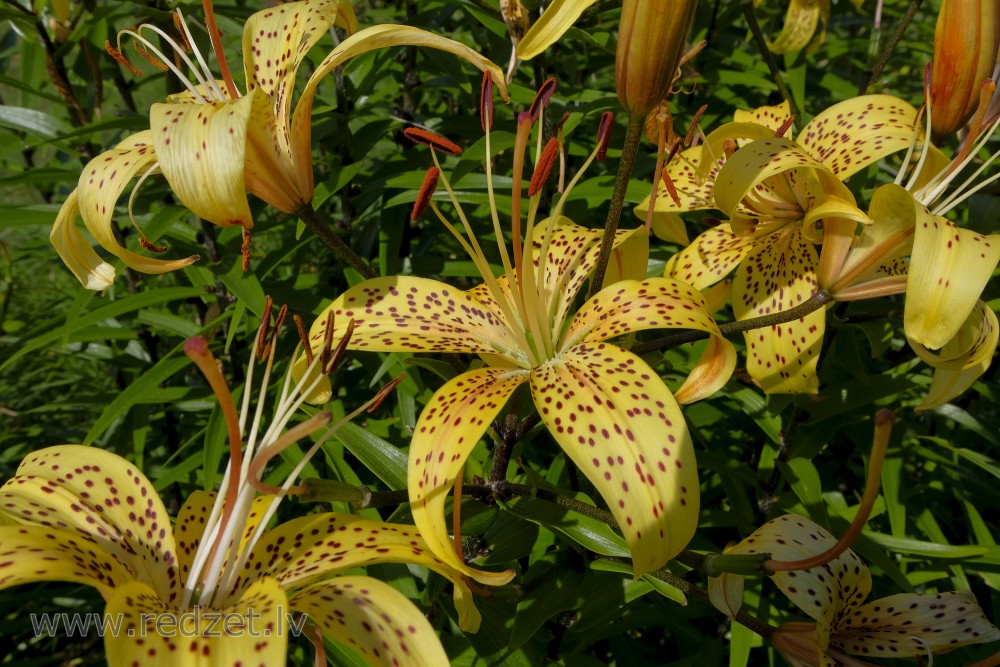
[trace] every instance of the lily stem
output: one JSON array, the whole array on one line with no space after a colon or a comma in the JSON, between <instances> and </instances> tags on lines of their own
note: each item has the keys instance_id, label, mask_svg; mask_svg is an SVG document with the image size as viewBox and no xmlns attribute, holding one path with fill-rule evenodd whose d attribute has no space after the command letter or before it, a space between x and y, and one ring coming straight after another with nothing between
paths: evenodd
<instances>
[{"instance_id":1,"label":"lily stem","mask_svg":"<svg viewBox=\"0 0 1000 667\"><path fill-rule=\"evenodd\" d=\"M867 81L863 82L859 88L858 95L862 95L877 82L889 60L921 5L923 0L912 0L884 49L880 52L869 74Z\"/></svg>"},{"instance_id":2,"label":"lily stem","mask_svg":"<svg viewBox=\"0 0 1000 667\"><path fill-rule=\"evenodd\" d=\"M834 301L833 297L827 290L817 290L808 300L790 309L776 313L734 322L725 323L720 325L720 330L722 334L727 336L755 329L768 327L789 322L800 319ZM665 349L686 343L708 338L709 334L705 332L693 330L657 339L633 346L631 350L634 354L641 355L650 352Z\"/></svg>"},{"instance_id":3,"label":"lily stem","mask_svg":"<svg viewBox=\"0 0 1000 667\"><path fill-rule=\"evenodd\" d=\"M625 140L622 151L599 255L592 276L588 299L601 290L623 208L624 200L638 150L645 123L645 114L629 114Z\"/></svg>"},{"instance_id":4,"label":"lily stem","mask_svg":"<svg viewBox=\"0 0 1000 667\"><path fill-rule=\"evenodd\" d=\"M771 73L781 95L789 103L791 112L800 124L804 122L804 118L791 94L790 90L784 80L782 72L768 46L756 16L753 2L748 0L741 3L741 7L746 18L749 27L760 52Z\"/></svg>"},{"instance_id":5,"label":"lily stem","mask_svg":"<svg viewBox=\"0 0 1000 667\"><path fill-rule=\"evenodd\" d=\"M296 212L296 216L342 261L362 275L366 279L376 278L379 274L362 258L356 253L339 237L335 234L325 222L320 219L317 213L310 203L306 203Z\"/></svg>"}]
</instances>

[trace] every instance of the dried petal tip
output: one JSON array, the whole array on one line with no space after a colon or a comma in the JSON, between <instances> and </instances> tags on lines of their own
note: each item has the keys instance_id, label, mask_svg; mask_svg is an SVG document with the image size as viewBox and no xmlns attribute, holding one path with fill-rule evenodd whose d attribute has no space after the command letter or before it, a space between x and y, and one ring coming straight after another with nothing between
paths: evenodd
<instances>
[{"instance_id":1,"label":"dried petal tip","mask_svg":"<svg viewBox=\"0 0 1000 667\"><path fill-rule=\"evenodd\" d=\"M187 356L192 358L196 356L201 357L208 356L210 353L208 347L207 340L202 336L193 336L186 341L184 345L184 351Z\"/></svg>"},{"instance_id":2,"label":"dried petal tip","mask_svg":"<svg viewBox=\"0 0 1000 667\"><path fill-rule=\"evenodd\" d=\"M551 173L559 148L559 141L555 138L551 138L547 143L536 166L529 185L529 196L534 197L541 190Z\"/></svg>"},{"instance_id":3,"label":"dried petal tip","mask_svg":"<svg viewBox=\"0 0 1000 667\"><path fill-rule=\"evenodd\" d=\"M543 107L548 104L557 88L557 80L554 78L548 78L539 89L527 113L530 115L533 121L538 119Z\"/></svg>"},{"instance_id":4,"label":"dried petal tip","mask_svg":"<svg viewBox=\"0 0 1000 667\"><path fill-rule=\"evenodd\" d=\"M429 204L438 184L440 173L437 167L431 167L426 174L412 211L411 220L415 221L418 219Z\"/></svg>"},{"instance_id":5,"label":"dried petal tip","mask_svg":"<svg viewBox=\"0 0 1000 667\"><path fill-rule=\"evenodd\" d=\"M494 111L493 96L493 81L492 76L489 71L485 71L483 77L481 89L480 108L480 113L481 125L484 132L488 132L492 128Z\"/></svg>"},{"instance_id":6,"label":"dried petal tip","mask_svg":"<svg viewBox=\"0 0 1000 667\"><path fill-rule=\"evenodd\" d=\"M422 145L426 145L446 153L457 156L462 156L462 150L459 146L447 139L425 129L416 127L407 127L403 132L410 140Z\"/></svg>"},{"instance_id":7,"label":"dried petal tip","mask_svg":"<svg viewBox=\"0 0 1000 667\"><path fill-rule=\"evenodd\" d=\"M597 135L597 141L599 146L596 158L599 161L603 161L606 157L610 142L611 133L613 128L614 116L613 112L604 112L601 118Z\"/></svg>"}]
</instances>

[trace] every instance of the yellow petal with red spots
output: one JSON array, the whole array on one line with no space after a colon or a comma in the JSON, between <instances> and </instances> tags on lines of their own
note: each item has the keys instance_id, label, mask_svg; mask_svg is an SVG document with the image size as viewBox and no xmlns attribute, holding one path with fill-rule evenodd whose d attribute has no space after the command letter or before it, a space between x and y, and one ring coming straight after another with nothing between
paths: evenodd
<instances>
[{"instance_id":1,"label":"yellow petal with red spots","mask_svg":"<svg viewBox=\"0 0 1000 667\"><path fill-rule=\"evenodd\" d=\"M184 205L201 218L220 226L239 225L249 230L253 225L246 194L244 167L250 126L249 122L254 105L266 104L266 97L252 93L232 102L208 104L153 104L150 113L151 132L160 167L171 188Z\"/></svg>"},{"instance_id":2,"label":"yellow petal with red spots","mask_svg":"<svg viewBox=\"0 0 1000 667\"><path fill-rule=\"evenodd\" d=\"M818 47L823 41L825 34L825 25L829 21L830 11L830 5L829 0L791 0L787 10L782 30L774 41L768 43L768 47L772 53L779 54L796 52L809 47L810 51ZM814 38L818 26L821 34Z\"/></svg>"},{"instance_id":3,"label":"yellow petal with red spots","mask_svg":"<svg viewBox=\"0 0 1000 667\"><path fill-rule=\"evenodd\" d=\"M126 566L135 578L150 584L165 602L175 602L180 587L173 535L168 514L153 486L135 466L116 454L92 447L75 445L62 445L35 451L24 458L15 476L0 488L0 508L22 522L87 536Z\"/></svg>"},{"instance_id":4,"label":"yellow petal with red spots","mask_svg":"<svg viewBox=\"0 0 1000 667\"><path fill-rule=\"evenodd\" d=\"M79 212L88 230L102 248L123 260L127 266L144 273L155 274L164 273L185 267L197 260L197 256L168 261L151 258L131 252L120 245L114 235L112 220L116 204L120 196L134 176L142 174L157 162L153 148L152 135L148 130L128 137L112 149L91 160L82 172L79 183L76 202L79 206ZM65 224L74 224L75 216L72 212L72 204L68 201L67 220Z\"/></svg>"},{"instance_id":5,"label":"yellow petal with red spots","mask_svg":"<svg viewBox=\"0 0 1000 667\"><path fill-rule=\"evenodd\" d=\"M962 394L989 368L1000 337L1000 328L996 315L990 307L979 300L969 317L952 340L948 341L937 354L919 344L911 341L911 345L920 358L935 368L932 384L924 401L918 406L918 410L934 408L945 403Z\"/></svg>"},{"instance_id":6,"label":"yellow petal with red spots","mask_svg":"<svg viewBox=\"0 0 1000 667\"><path fill-rule=\"evenodd\" d=\"M414 526L381 523L346 514L324 513L291 520L265 533L255 546L244 567L244 572L253 572L253 577L238 579L234 589L237 593L262 576L273 578L286 590L299 589L325 576L365 565L380 563L412 563L434 570L449 579L455 586L455 602L462 628L473 632L479 627L480 615L475 607L470 590L462 578L465 573L436 557ZM499 573L482 573L491 577L490 582L506 577L505 584L511 575Z\"/></svg>"},{"instance_id":7,"label":"yellow petal with red spots","mask_svg":"<svg viewBox=\"0 0 1000 667\"><path fill-rule=\"evenodd\" d=\"M436 632L419 609L403 595L391 586L373 578L361 576L350 576L314 585L296 594L291 603L294 609L305 614L309 621L321 629L324 635L359 652L371 666L384 665L388 667L413 666L439 667L449 665L449 661Z\"/></svg>"},{"instance_id":8,"label":"yellow petal with red spots","mask_svg":"<svg viewBox=\"0 0 1000 667\"><path fill-rule=\"evenodd\" d=\"M482 583L500 585L510 580L513 572L491 573L469 568L458 558L445 521L445 500L469 455L515 389L528 380L528 371L482 368L463 373L436 391L421 413L416 425L409 452L407 485L414 522L433 554L457 571Z\"/></svg>"},{"instance_id":9,"label":"yellow petal with red spots","mask_svg":"<svg viewBox=\"0 0 1000 667\"><path fill-rule=\"evenodd\" d=\"M700 234L691 245L672 256L668 261L664 273L665 277L678 279L687 283L698 289L703 289L714 284L729 274L751 251L763 235L753 232L735 235L728 224L723 223Z\"/></svg>"},{"instance_id":10,"label":"yellow petal with red spots","mask_svg":"<svg viewBox=\"0 0 1000 667\"><path fill-rule=\"evenodd\" d=\"M787 100L777 105L759 107L752 111L748 111L737 109L734 113L734 123L751 123L764 126L776 132L783 127L792 115L790 104ZM787 127L782 136L789 139L794 139L792 127Z\"/></svg>"},{"instance_id":11,"label":"yellow petal with red spots","mask_svg":"<svg viewBox=\"0 0 1000 667\"><path fill-rule=\"evenodd\" d=\"M771 234L759 240L753 250L739 266L733 282L733 311L738 320L776 314L790 309L808 300L816 290L816 249L793 227L786 227L780 232ZM815 393L819 390L816 369L825 328L825 309L819 309L797 320L745 332L748 371L766 393Z\"/></svg>"},{"instance_id":12,"label":"yellow petal with red spots","mask_svg":"<svg viewBox=\"0 0 1000 667\"><path fill-rule=\"evenodd\" d=\"M845 615L833 627L829 645L845 652L879 658L895 658L919 656L972 644L993 642L1000 639L1000 631L988 621L971 591L947 592L935 595L898 594L879 599L864 605Z\"/></svg>"},{"instance_id":13,"label":"yellow petal with red spots","mask_svg":"<svg viewBox=\"0 0 1000 667\"><path fill-rule=\"evenodd\" d=\"M520 41L517 46L517 57L523 60L529 60L538 55L561 38L586 9L594 4L595 0L553 0Z\"/></svg>"},{"instance_id":14,"label":"yellow petal with red spots","mask_svg":"<svg viewBox=\"0 0 1000 667\"><path fill-rule=\"evenodd\" d=\"M577 312L568 328L561 346L564 350L583 342L598 342L640 330L679 328L708 332L712 339L685 383L677 392L677 400L687 403L709 396L723 386L732 374L736 363L736 349L722 335L701 293L686 283L666 278L652 278L640 282L632 280L618 282L598 293Z\"/></svg>"},{"instance_id":15,"label":"yellow petal with red spots","mask_svg":"<svg viewBox=\"0 0 1000 667\"><path fill-rule=\"evenodd\" d=\"M676 401L655 371L636 355L611 345L600 343L582 343L560 352L554 360L532 370L530 388L542 420L563 450L592 483L607 503L631 548L635 577L660 568L688 544L697 526L699 507L699 484L694 453L688 429Z\"/></svg>"},{"instance_id":16,"label":"yellow petal with red spots","mask_svg":"<svg viewBox=\"0 0 1000 667\"><path fill-rule=\"evenodd\" d=\"M713 199L713 187L720 168L725 162L725 156L721 155L706 165L704 173L698 167L703 150L700 146L686 149L672 159L666 168L667 175L672 184L673 192L662 182L662 178L657 180L658 192L654 210L659 214L717 208ZM651 196L647 196L634 210L635 216L644 220L649 209Z\"/></svg>"},{"instance_id":17,"label":"yellow petal with red spots","mask_svg":"<svg viewBox=\"0 0 1000 667\"><path fill-rule=\"evenodd\" d=\"M284 665L287 659L289 605L287 595L274 580L266 579L256 582L235 604L213 608L204 605L188 609L179 609L160 600L152 589L141 582L133 582L115 590L105 609L105 616L120 625L120 631L105 634L105 648L109 667L129 667L136 665L159 667L213 667L221 665Z\"/></svg>"},{"instance_id":18,"label":"yellow petal with red spots","mask_svg":"<svg viewBox=\"0 0 1000 667\"><path fill-rule=\"evenodd\" d=\"M101 259L80 232L76 224L76 220L79 214L78 191L74 189L63 203L57 216L50 234L50 241L63 261L86 289L103 290L114 282L115 271L114 267Z\"/></svg>"},{"instance_id":19,"label":"yellow petal with red spots","mask_svg":"<svg viewBox=\"0 0 1000 667\"><path fill-rule=\"evenodd\" d=\"M841 181L888 155L908 148L914 140L917 111L908 103L890 95L867 95L850 99L831 106L812 119L800 132L798 142L807 152L832 171Z\"/></svg>"},{"instance_id":20,"label":"yellow petal with red spots","mask_svg":"<svg viewBox=\"0 0 1000 667\"><path fill-rule=\"evenodd\" d=\"M910 340L931 349L939 349L952 339L968 318L1000 259L1000 235L984 236L967 229L960 228L943 217L934 216L917 221L910 264L904 315L904 330Z\"/></svg>"},{"instance_id":21,"label":"yellow petal with red spots","mask_svg":"<svg viewBox=\"0 0 1000 667\"><path fill-rule=\"evenodd\" d=\"M105 598L117 587L135 579L135 575L98 541L86 535L73 531L35 525L20 525L5 514L0 514L5 519L0 527L0 590L22 584L45 581L56 581L80 583L96 587Z\"/></svg>"}]
</instances>

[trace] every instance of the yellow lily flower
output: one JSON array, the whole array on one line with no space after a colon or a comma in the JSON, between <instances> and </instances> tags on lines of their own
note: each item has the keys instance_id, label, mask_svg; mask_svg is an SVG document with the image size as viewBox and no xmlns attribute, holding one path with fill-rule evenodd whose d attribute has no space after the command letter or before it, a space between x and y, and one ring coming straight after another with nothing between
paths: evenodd
<instances>
[{"instance_id":1,"label":"yellow lily flower","mask_svg":"<svg viewBox=\"0 0 1000 667\"><path fill-rule=\"evenodd\" d=\"M535 117L525 112L518 123L513 184L513 252L508 255L494 199L490 163L486 161L492 213L504 274L495 278L446 178L442 178L467 234L463 236L422 191L421 198L462 243L482 273L483 285L464 292L438 281L406 276L380 278L359 284L338 297L313 325L310 336L316 342L326 335L328 316L335 322L334 337L353 319L352 349L480 354L486 365L463 373L440 388L421 412L409 450L408 485L414 520L435 555L459 570L465 567L450 542L444 514L445 498L470 453L517 387L526 383L547 430L606 500L632 549L636 576L660 567L687 545L697 525L699 497L694 451L678 402L690 402L711 394L727 380L735 365L734 347L722 337L700 293L682 282L666 278L626 279L608 285L572 315L571 306L598 258L603 231L582 228L560 214L569 192L601 149L600 145L558 200L550 217L535 224L537 208L556 144L550 143L535 165L524 244L519 229L523 155ZM672 327L701 330L711 334L709 343L692 374L674 396L652 368L631 352L603 341L637 331ZM641 228L618 232L613 243L620 257L610 265L620 275L645 277L646 234ZM483 574L473 570L467 574L483 582ZM435 151L433 176L440 168Z\"/></svg>"},{"instance_id":2,"label":"yellow lily flower","mask_svg":"<svg viewBox=\"0 0 1000 667\"><path fill-rule=\"evenodd\" d=\"M280 488L260 482L266 463L291 443L330 423L330 413L321 413L285 431L287 423L301 405L309 385L285 383L271 424L262 425L260 406L252 410L249 398L254 369L252 360L240 416L204 339L194 338L185 347L218 394L230 436L231 459L219 494L196 491L186 500L173 527L154 485L132 464L114 453L79 445L53 446L27 455L15 475L0 488L0 588L40 581L68 581L94 586L105 599L105 650L111 667L141 664L154 666L244 664L285 665L289 633L301 633L306 623L324 636L359 651L371 665L442 665L448 662L436 634L420 610L391 586L366 576L333 576L371 563L413 563L437 571L452 581L462 628L475 632L481 620L462 575L433 555L415 529L333 512L298 517L268 530L267 526L284 495L303 492L292 484L308 460L340 424L321 435ZM266 331L253 348L266 359L261 391L268 387L275 345L264 342ZM320 377L337 364L326 357L316 359L311 369ZM322 638L313 639L324 665Z\"/></svg>"},{"instance_id":3,"label":"yellow lily flower","mask_svg":"<svg viewBox=\"0 0 1000 667\"><path fill-rule=\"evenodd\" d=\"M778 587L813 623L789 622L780 626L770 639L790 664L798 667L857 666L871 664L849 657L857 654L873 658L902 658L947 651L962 646L1000 640L1000 630L989 623L970 590L937 594L895 594L862 605L871 592L872 580L868 567L849 549L825 565L806 570L777 572L770 577ZM829 532L804 516L784 515L767 523L743 541L727 550L727 554L770 554L774 560L796 561L820 554L838 542ZM733 615L742 603L744 577L727 574L709 581L713 602L722 612Z\"/></svg>"},{"instance_id":4,"label":"yellow lily flower","mask_svg":"<svg viewBox=\"0 0 1000 667\"><path fill-rule=\"evenodd\" d=\"M826 27L830 18L830 0L790 0L781 32L773 42L768 41L768 47L771 52L777 54L792 53L805 49L810 53L816 50L825 39ZM755 0L755 6L760 4L762 0ZM855 5L860 5L860 0L856 0Z\"/></svg>"},{"instance_id":5,"label":"yellow lily flower","mask_svg":"<svg viewBox=\"0 0 1000 667\"><path fill-rule=\"evenodd\" d=\"M668 261L665 275L688 282L699 290L736 271L733 283L733 311L738 320L773 314L799 305L814 294L823 260L815 247L836 227L847 227L852 239L856 224L870 222L842 181L889 154L911 145L917 111L905 101L885 95L870 95L842 102L815 116L792 141L788 104L737 113L735 120L708 135L702 146L687 149L668 165L655 204L656 215L675 216L678 212L719 208L730 219L706 231ZM825 329L825 312L820 309L798 320L744 333L748 348L747 370L767 393L815 393L819 389L815 371ZM648 197L635 211L643 219L651 202Z\"/></svg>"},{"instance_id":6,"label":"yellow lily flower","mask_svg":"<svg viewBox=\"0 0 1000 667\"><path fill-rule=\"evenodd\" d=\"M529 60L537 56L562 37L569 28L577 21L584 11L596 2L596 0L553 0L538 19L531 26L516 46L517 56L523 60Z\"/></svg>"},{"instance_id":7,"label":"yellow lily flower","mask_svg":"<svg viewBox=\"0 0 1000 667\"><path fill-rule=\"evenodd\" d=\"M243 55L247 89L241 94L230 75L217 41L218 31L212 30L224 80L216 82L201 54L195 50L195 64L182 46L153 25L122 33L134 37L152 61L172 70L189 90L150 108L151 130L138 133L91 161L83 171L77 188L67 199L56 219L50 238L61 258L88 289L103 289L112 283L115 271L89 245L75 224L78 216L102 248L123 260L127 266L144 273L163 273L191 264L197 257L168 261L145 257L122 248L112 234L112 219L118 198L136 175L140 183L151 174L163 174L177 198L195 214L219 226L238 225L249 231L253 224L246 196L248 191L282 212L293 214L311 202L314 189L311 155L311 111L318 84L331 70L356 56L372 50L401 45L427 46L450 52L499 77L500 69L473 50L452 40L408 26L376 25L360 31L348 0L302 0L252 14L243 28ZM336 24L352 34L333 49L314 70L292 110L292 98L297 72L312 47ZM192 71L193 83L143 33L152 31L171 46ZM195 45L178 9L179 24L186 44ZM108 49L127 64L119 49ZM143 247L157 249L142 238Z\"/></svg>"}]
</instances>

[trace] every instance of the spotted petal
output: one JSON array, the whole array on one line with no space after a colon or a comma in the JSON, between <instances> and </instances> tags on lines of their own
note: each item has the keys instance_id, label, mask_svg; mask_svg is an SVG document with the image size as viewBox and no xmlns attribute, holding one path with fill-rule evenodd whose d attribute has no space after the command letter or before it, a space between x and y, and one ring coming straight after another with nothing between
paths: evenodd
<instances>
[{"instance_id":1,"label":"spotted petal","mask_svg":"<svg viewBox=\"0 0 1000 667\"><path fill-rule=\"evenodd\" d=\"M286 590L298 589L328 575L375 563L412 563L432 569L452 581L455 587L455 602L462 628L474 633L479 626L480 616L474 605L471 593L460 572L434 555L418 531L412 527L367 520L349 514L325 513L291 520L267 532L255 546L243 569L244 574L235 584L235 592L246 589L252 582L263 576L275 579Z\"/></svg>"},{"instance_id":2,"label":"spotted petal","mask_svg":"<svg viewBox=\"0 0 1000 667\"><path fill-rule=\"evenodd\" d=\"M791 0L787 10L784 24L781 32L774 41L768 43L768 47L772 53L781 54L799 51L807 47L811 50L817 48L823 41L825 34L825 28L830 16L830 0ZM814 38L818 25L820 29L820 35Z\"/></svg>"},{"instance_id":3,"label":"spotted petal","mask_svg":"<svg viewBox=\"0 0 1000 667\"><path fill-rule=\"evenodd\" d=\"M608 344L584 342L561 352L552 361L532 370L530 386L539 414L553 437L604 498L632 549L635 576L660 568L688 544L697 526L699 506L699 483L692 444L684 419L674 398L654 370L634 354Z\"/></svg>"},{"instance_id":4,"label":"spotted petal","mask_svg":"<svg viewBox=\"0 0 1000 667\"><path fill-rule=\"evenodd\" d=\"M763 237L740 265L733 282L733 310L738 320L773 314L798 306L812 296L816 288L816 250L796 228L786 227L780 232ZM748 371L767 393L817 393L818 381L815 373L825 328L825 310L819 309L797 320L745 332Z\"/></svg>"},{"instance_id":5,"label":"spotted petal","mask_svg":"<svg viewBox=\"0 0 1000 667\"><path fill-rule=\"evenodd\" d=\"M777 105L758 107L752 111L738 110L734 111L734 123L752 123L766 127L776 132L785 125L788 119L792 116L790 102L786 100ZM790 140L794 138L792 128L788 127L782 135Z\"/></svg>"},{"instance_id":6,"label":"spotted petal","mask_svg":"<svg viewBox=\"0 0 1000 667\"><path fill-rule=\"evenodd\" d=\"M454 569L483 583L498 585L505 583L513 576L513 572L491 573L468 568L456 555L445 520L445 500L470 453L515 389L528 380L528 371L482 368L464 373L448 382L435 393L422 411L415 428L409 451L407 486L415 525L432 553Z\"/></svg>"},{"instance_id":7,"label":"spotted petal","mask_svg":"<svg viewBox=\"0 0 1000 667\"><path fill-rule=\"evenodd\" d=\"M101 259L80 232L75 222L79 214L78 191L73 190L62 205L50 233L50 241L63 261L85 288L93 290L103 290L114 282L115 271L114 267Z\"/></svg>"},{"instance_id":8,"label":"spotted petal","mask_svg":"<svg viewBox=\"0 0 1000 667\"><path fill-rule=\"evenodd\" d=\"M704 232L696 238L691 245L672 256L666 265L664 275L669 278L674 278L685 282L698 289L703 289L714 284L729 274L753 249L763 234L752 232L738 234L734 233L728 224L721 224Z\"/></svg>"},{"instance_id":9,"label":"spotted petal","mask_svg":"<svg viewBox=\"0 0 1000 667\"><path fill-rule=\"evenodd\" d=\"M153 486L137 468L117 455L94 447L64 445L37 450L24 458L15 476L0 488L0 507L23 523L54 528L68 533L87 536L128 568L135 578L150 584L164 601L173 602L180 586L172 532L168 515Z\"/></svg>"},{"instance_id":10,"label":"spotted petal","mask_svg":"<svg viewBox=\"0 0 1000 667\"><path fill-rule=\"evenodd\" d=\"M421 612L404 596L389 585L370 577L350 576L314 585L296 594L292 600L292 606L320 628L325 635L360 652L369 665L438 667L449 663L436 632Z\"/></svg>"},{"instance_id":11,"label":"spotted petal","mask_svg":"<svg viewBox=\"0 0 1000 667\"><path fill-rule=\"evenodd\" d=\"M116 589L105 610L105 617L121 623L119 632L105 633L105 650L110 667L138 665L157 667L211 667L219 665L283 665L287 659L288 629L286 614L289 607L286 594L274 580L266 579L257 582L234 604L215 609L202 606L183 611L165 603L143 582L133 582Z\"/></svg>"},{"instance_id":12,"label":"spotted petal","mask_svg":"<svg viewBox=\"0 0 1000 667\"><path fill-rule=\"evenodd\" d=\"M665 169L673 187L673 194L661 180L657 181L658 192L654 210L657 214L661 214L717 208L713 198L713 189L718 173L725 161L725 155L720 152L717 158L708 162L703 170L697 169L703 153L703 147L693 147L683 151L670 162ZM635 209L635 216L644 220L650 207L651 196L647 196ZM677 201L672 197L676 193Z\"/></svg>"},{"instance_id":13,"label":"spotted petal","mask_svg":"<svg viewBox=\"0 0 1000 667\"><path fill-rule=\"evenodd\" d=\"M920 345L911 341L911 346L923 360L935 368L933 381L926 397L917 409L929 409L943 404L962 394L989 368L1000 337L1000 326L993 310L980 300L955 337L943 346L939 353L935 353Z\"/></svg>"},{"instance_id":14,"label":"spotted petal","mask_svg":"<svg viewBox=\"0 0 1000 667\"><path fill-rule=\"evenodd\" d=\"M695 368L677 393L677 400L683 403L693 402L712 394L724 385L734 370L736 361L735 347L722 336L701 293L685 283L666 278L652 278L640 282L632 280L618 282L604 289L585 304L575 315L565 335L561 348L567 349L581 342L598 342L636 331L655 329L683 328L708 332L712 338Z\"/></svg>"},{"instance_id":15,"label":"spotted petal","mask_svg":"<svg viewBox=\"0 0 1000 667\"><path fill-rule=\"evenodd\" d=\"M887 95L867 95L850 99L831 106L816 116L804 127L799 135L798 142L805 150L833 172L839 179L844 180L886 156L909 147L914 138L917 112L911 105L900 99Z\"/></svg>"},{"instance_id":16,"label":"spotted petal","mask_svg":"<svg viewBox=\"0 0 1000 667\"><path fill-rule=\"evenodd\" d=\"M954 337L971 312L1000 259L1000 235L983 236L967 229L960 228L943 217L936 216L917 222L911 258L904 315L904 328L908 338L928 348L939 349Z\"/></svg>"},{"instance_id":17,"label":"spotted petal","mask_svg":"<svg viewBox=\"0 0 1000 667\"><path fill-rule=\"evenodd\" d=\"M540 18L533 24L517 45L517 57L523 60L529 60L538 55L561 38L564 34L588 7L592 5L597 0L553 0L547 7Z\"/></svg>"}]
</instances>

